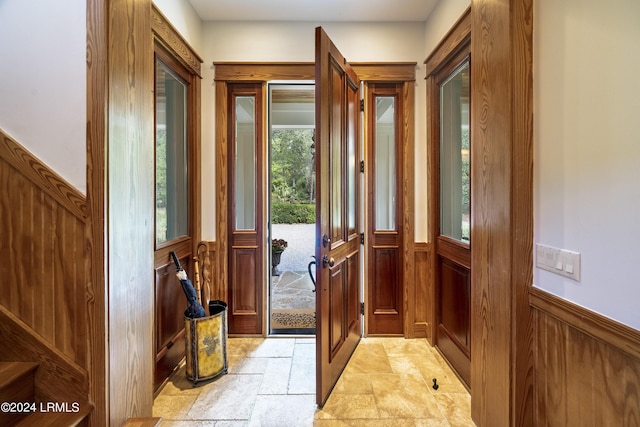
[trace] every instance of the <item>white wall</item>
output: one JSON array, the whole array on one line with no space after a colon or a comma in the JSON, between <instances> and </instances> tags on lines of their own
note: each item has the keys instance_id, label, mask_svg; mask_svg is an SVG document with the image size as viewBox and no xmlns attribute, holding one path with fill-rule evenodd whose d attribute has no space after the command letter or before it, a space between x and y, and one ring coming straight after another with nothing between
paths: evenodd
<instances>
[{"instance_id":1,"label":"white wall","mask_svg":"<svg viewBox=\"0 0 640 427\"><path fill-rule=\"evenodd\" d=\"M86 0L67 0L63 3L42 0L32 1L0 1L0 105L0 127L80 191L86 193Z\"/></svg>"},{"instance_id":2,"label":"white wall","mask_svg":"<svg viewBox=\"0 0 640 427\"><path fill-rule=\"evenodd\" d=\"M196 52L201 52L202 47L201 43L202 27L202 23L199 17L191 5L188 0L153 0L153 3L171 23L173 27L177 30Z\"/></svg>"},{"instance_id":3,"label":"white wall","mask_svg":"<svg viewBox=\"0 0 640 427\"><path fill-rule=\"evenodd\" d=\"M640 132L636 129L640 110L640 3L636 0L615 0L608 2L597 0L536 0L534 14L534 140L535 242L577 251L582 253L582 278L579 283L539 269L534 269L534 285L635 328L640 330L640 290L638 245L640 241Z\"/></svg>"}]
</instances>

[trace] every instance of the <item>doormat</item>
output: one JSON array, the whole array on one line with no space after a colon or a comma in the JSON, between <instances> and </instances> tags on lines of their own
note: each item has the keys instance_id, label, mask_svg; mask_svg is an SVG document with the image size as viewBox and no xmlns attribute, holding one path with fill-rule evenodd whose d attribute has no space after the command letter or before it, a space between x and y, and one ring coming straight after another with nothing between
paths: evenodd
<instances>
[{"instance_id":1,"label":"doormat","mask_svg":"<svg viewBox=\"0 0 640 427\"><path fill-rule=\"evenodd\" d=\"M314 310L306 309L295 310L277 309L273 309L271 315L271 329L285 329L289 328L296 329L307 329L316 327L316 318Z\"/></svg>"}]
</instances>

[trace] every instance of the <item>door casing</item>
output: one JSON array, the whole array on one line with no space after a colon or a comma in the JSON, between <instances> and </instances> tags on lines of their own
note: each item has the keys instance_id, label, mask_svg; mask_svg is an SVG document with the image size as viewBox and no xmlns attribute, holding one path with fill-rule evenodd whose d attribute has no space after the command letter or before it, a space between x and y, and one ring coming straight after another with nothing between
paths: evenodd
<instances>
[{"instance_id":1,"label":"door casing","mask_svg":"<svg viewBox=\"0 0 640 427\"><path fill-rule=\"evenodd\" d=\"M261 83L265 89L267 82L276 80L299 81L315 81L314 63L249 63L215 62L216 108L216 187L223 191L216 191L216 234L214 267L216 272L216 280L212 287L212 298L229 301L229 200L227 192L229 188L228 167L229 132L227 107L230 87L235 83ZM415 225L414 200L414 162L415 116L414 112L415 96L415 62L400 62L398 63L355 63L351 64L365 86L366 95L368 82L397 84L401 87L404 114L401 125L405 131L401 148L402 152L404 176L402 186L403 208L399 220L403 223L405 239L402 244L402 251L405 255L401 266L402 274L405 279L402 303L404 310L404 336L408 338L425 337L427 320L420 308L420 301L426 298L426 292L422 283L414 279L422 274L415 269L414 256L415 243L413 238ZM268 329L264 321L260 336L267 336ZM365 316L365 335L367 335L367 316ZM264 298L263 313L266 313L266 298ZM365 107L365 120L368 113ZM365 301L368 294L365 288Z\"/></svg>"}]
</instances>

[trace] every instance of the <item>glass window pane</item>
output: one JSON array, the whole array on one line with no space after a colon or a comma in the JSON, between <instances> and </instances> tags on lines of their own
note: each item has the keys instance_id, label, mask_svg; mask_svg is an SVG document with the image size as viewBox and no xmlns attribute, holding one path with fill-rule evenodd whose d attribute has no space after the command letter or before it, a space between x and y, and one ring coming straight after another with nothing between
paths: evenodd
<instances>
[{"instance_id":1,"label":"glass window pane","mask_svg":"<svg viewBox=\"0 0 640 427\"><path fill-rule=\"evenodd\" d=\"M186 135L186 102L187 86L160 61L156 61L156 217L156 243L162 243L188 234L187 150Z\"/></svg>"},{"instance_id":2,"label":"glass window pane","mask_svg":"<svg viewBox=\"0 0 640 427\"><path fill-rule=\"evenodd\" d=\"M376 98L374 147L375 163L374 167L375 183L375 230L396 230L396 197L395 126L395 96L380 96Z\"/></svg>"},{"instance_id":3,"label":"glass window pane","mask_svg":"<svg viewBox=\"0 0 640 427\"><path fill-rule=\"evenodd\" d=\"M469 119L470 90L469 83L469 63L466 62L454 72L452 76L440 86L440 188L441 224L441 234L465 242L469 242L470 236L470 209L469 152L470 148Z\"/></svg>"},{"instance_id":4,"label":"glass window pane","mask_svg":"<svg viewBox=\"0 0 640 427\"><path fill-rule=\"evenodd\" d=\"M342 168L343 162L343 137L342 133L344 116L343 117L344 110L342 102L334 102L331 107L330 164L330 179L331 185L330 189L331 211L331 240L335 243L344 240L343 223L343 184L342 180L344 173ZM344 100L343 77L341 71L332 66L332 78L331 83L333 100Z\"/></svg>"},{"instance_id":5,"label":"glass window pane","mask_svg":"<svg viewBox=\"0 0 640 427\"><path fill-rule=\"evenodd\" d=\"M236 230L254 230L256 226L256 195L255 180L256 166L255 111L255 101L254 96L237 96L235 100L235 115L236 119L235 140L235 217Z\"/></svg>"},{"instance_id":6,"label":"glass window pane","mask_svg":"<svg viewBox=\"0 0 640 427\"><path fill-rule=\"evenodd\" d=\"M356 215L357 209L356 205L358 170L358 159L356 143L357 143L357 131L356 124L360 122L358 121L359 109L359 92L357 86L349 85L349 98L348 111L349 119L347 123L348 127L347 144L348 180L348 233L350 235L356 232Z\"/></svg>"}]
</instances>

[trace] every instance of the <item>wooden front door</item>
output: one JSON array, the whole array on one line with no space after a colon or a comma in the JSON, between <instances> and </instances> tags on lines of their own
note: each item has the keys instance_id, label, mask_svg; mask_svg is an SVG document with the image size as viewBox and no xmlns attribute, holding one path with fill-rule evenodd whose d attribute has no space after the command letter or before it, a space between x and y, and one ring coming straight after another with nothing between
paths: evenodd
<instances>
[{"instance_id":1,"label":"wooden front door","mask_svg":"<svg viewBox=\"0 0 640 427\"><path fill-rule=\"evenodd\" d=\"M435 254L436 292L436 344L466 384L470 384L471 327L471 300L470 177L470 59L468 46L449 61L436 75L432 109L437 118L434 133L437 137L434 141L434 159L437 164L435 195L438 205L434 216L436 224Z\"/></svg>"},{"instance_id":2,"label":"wooden front door","mask_svg":"<svg viewBox=\"0 0 640 427\"><path fill-rule=\"evenodd\" d=\"M264 157L262 83L230 85L227 108L229 137L228 145L229 219L229 266L229 290L228 313L230 334L263 334L263 294L265 269L264 256L264 230L263 161Z\"/></svg>"},{"instance_id":3,"label":"wooden front door","mask_svg":"<svg viewBox=\"0 0 640 427\"><path fill-rule=\"evenodd\" d=\"M360 295L360 239L358 231L358 194L359 154L358 150L359 120L359 78L320 26L316 30L316 62L315 67L316 95L316 159L317 195L316 228L317 287L316 308L317 315L316 336L316 378L317 384L316 399L319 406L323 405L361 338Z\"/></svg>"},{"instance_id":4,"label":"wooden front door","mask_svg":"<svg viewBox=\"0 0 640 427\"><path fill-rule=\"evenodd\" d=\"M367 176L367 191L368 231L366 235L367 251L367 300L365 306L367 317L366 334L371 335L404 334L403 254L403 198L402 185L404 181L403 166L403 130L401 126L403 115L403 84L369 83L367 92L368 114L367 126L368 144L366 167L369 172Z\"/></svg>"}]
</instances>

